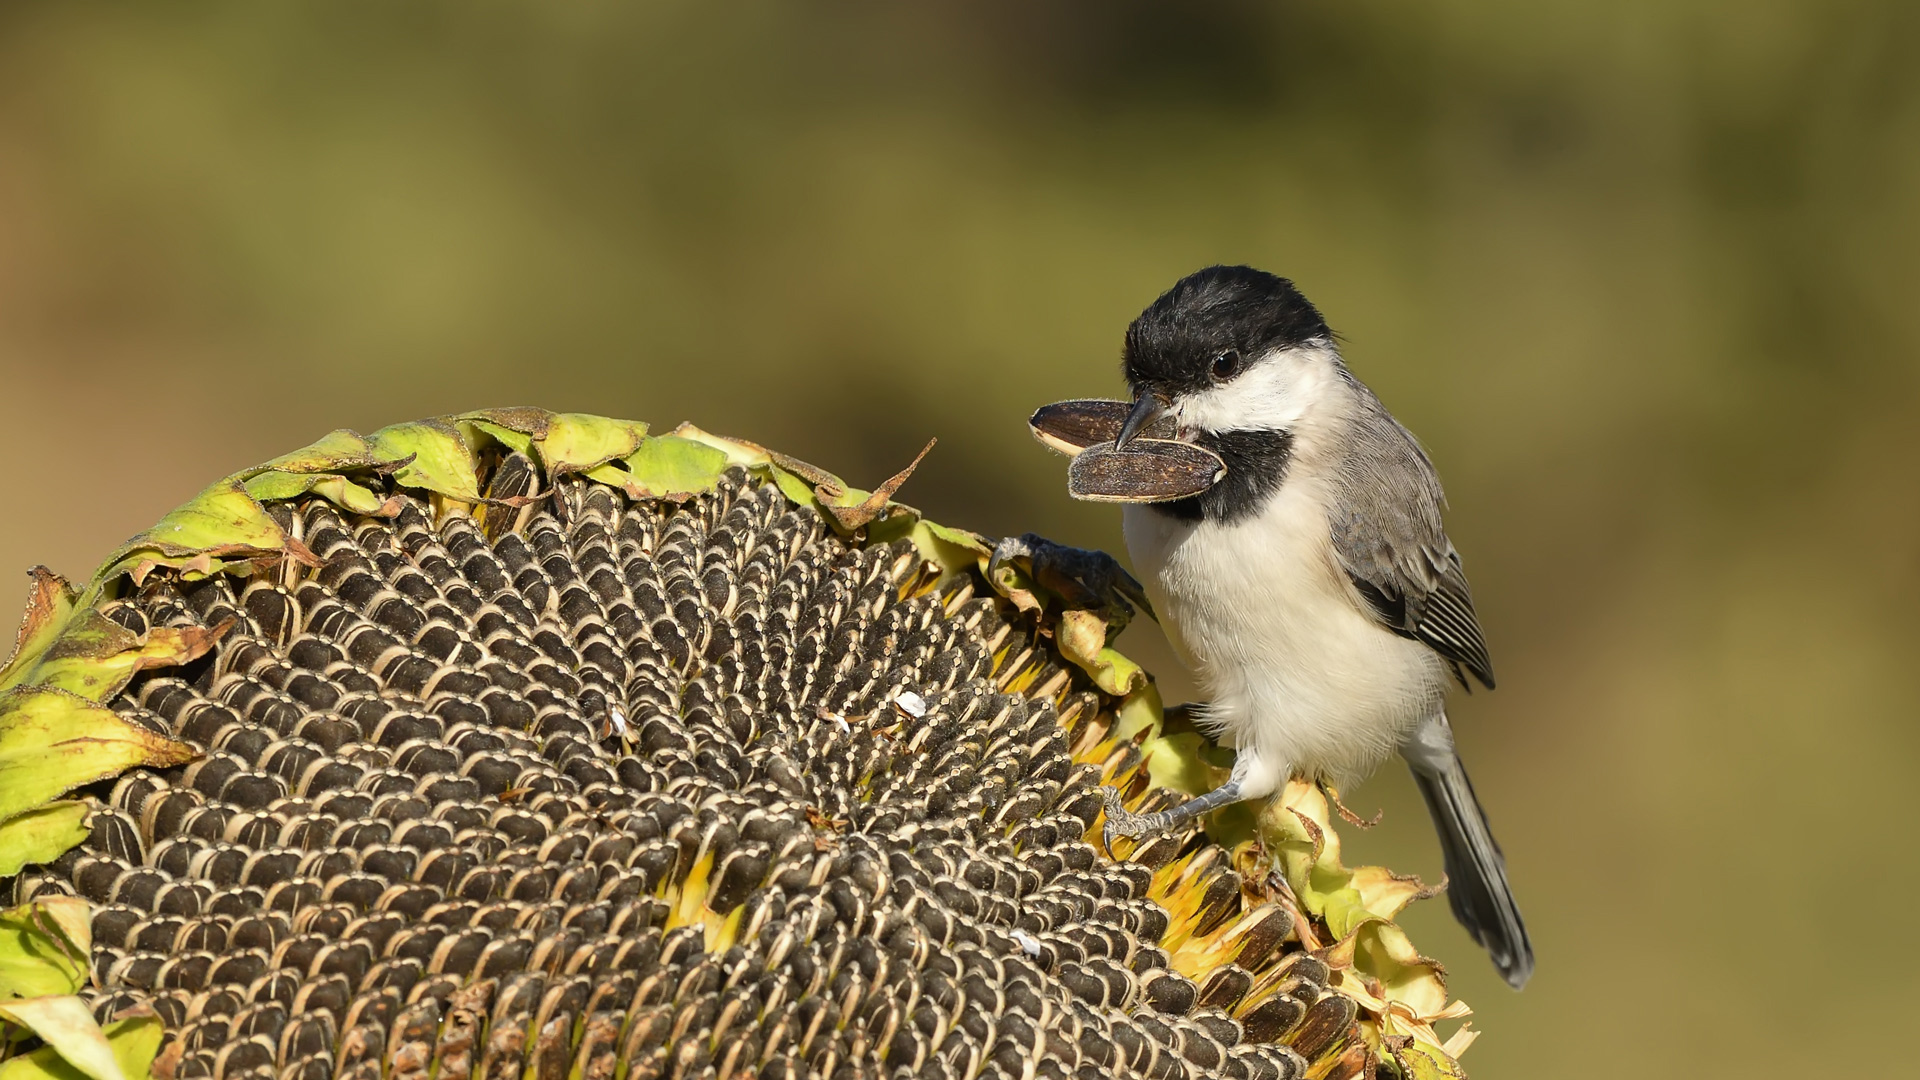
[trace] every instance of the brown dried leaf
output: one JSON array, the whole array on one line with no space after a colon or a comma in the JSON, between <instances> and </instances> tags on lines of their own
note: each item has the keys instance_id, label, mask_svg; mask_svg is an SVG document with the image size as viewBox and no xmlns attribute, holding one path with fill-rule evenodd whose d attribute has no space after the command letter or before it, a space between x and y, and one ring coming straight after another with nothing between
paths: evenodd
<instances>
[{"instance_id":1,"label":"brown dried leaf","mask_svg":"<svg viewBox=\"0 0 1920 1080\"><path fill-rule=\"evenodd\" d=\"M867 524L883 514L893 495L907 480L936 443L937 439L932 439L908 465L884 482L863 500L852 506L836 506L836 500L844 498L847 493L844 488L836 493L830 493L826 485L822 484L816 489L823 507L843 529L851 531Z\"/></svg>"}]
</instances>

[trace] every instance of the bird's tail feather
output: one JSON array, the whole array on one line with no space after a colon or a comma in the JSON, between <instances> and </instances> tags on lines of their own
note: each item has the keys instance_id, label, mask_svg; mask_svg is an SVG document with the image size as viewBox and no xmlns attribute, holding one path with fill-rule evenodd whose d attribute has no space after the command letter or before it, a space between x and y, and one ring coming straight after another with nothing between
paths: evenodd
<instances>
[{"instance_id":1,"label":"bird's tail feather","mask_svg":"<svg viewBox=\"0 0 1920 1080\"><path fill-rule=\"evenodd\" d=\"M1434 738L1416 736L1416 744L1403 751L1440 837L1448 880L1447 894L1454 916L1487 951L1505 979L1517 989L1524 985L1535 967L1532 945L1506 876L1504 859L1460 759L1453 750L1451 736L1444 717L1437 718L1445 738L1444 753Z\"/></svg>"}]
</instances>

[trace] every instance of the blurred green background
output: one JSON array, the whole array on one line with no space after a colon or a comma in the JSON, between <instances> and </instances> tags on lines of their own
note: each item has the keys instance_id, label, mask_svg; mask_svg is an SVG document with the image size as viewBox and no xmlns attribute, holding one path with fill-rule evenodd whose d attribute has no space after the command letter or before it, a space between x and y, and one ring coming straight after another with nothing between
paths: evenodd
<instances>
[{"instance_id":1,"label":"blurred green background","mask_svg":"<svg viewBox=\"0 0 1920 1080\"><path fill-rule=\"evenodd\" d=\"M1898 1066L1920 996L1914 977L1920 610L1920 302L1920 6L1900 0L1641 0L1617 3L959 1L917 4L496 4L0 5L0 567L86 573L115 544L214 478L320 435L470 407L522 403L700 425L769 443L871 484L941 439L902 497L955 524L1120 549L1117 514L1066 499L1063 462L1031 443L1022 421L1038 403L1120 392L1116 359L1126 321L1179 275L1212 262L1248 262L1294 277L1345 335L1350 362L1429 446L1450 487L1452 533L1471 571L1502 689L1456 703L1456 724L1536 936L1541 967L1524 994L1509 993L1437 901L1410 915L1417 943L1446 961L1487 1036L1465 1058L1475 1076L1799 1076ZM1438 877L1438 855L1409 782L1391 767L1349 801L1387 824L1350 842L1362 856ZM1171 700L1191 689L1149 624L1123 642L1160 669Z\"/></svg>"}]
</instances>

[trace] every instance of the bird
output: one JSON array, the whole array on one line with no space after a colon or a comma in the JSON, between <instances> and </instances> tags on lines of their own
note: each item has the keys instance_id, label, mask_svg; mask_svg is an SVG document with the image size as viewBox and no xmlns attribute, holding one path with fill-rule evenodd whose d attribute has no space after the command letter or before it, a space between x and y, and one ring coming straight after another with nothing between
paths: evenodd
<instances>
[{"instance_id":1,"label":"bird","mask_svg":"<svg viewBox=\"0 0 1920 1080\"><path fill-rule=\"evenodd\" d=\"M1452 683L1496 685L1461 558L1442 527L1444 494L1434 466L1415 438L1345 364L1323 315L1291 281L1247 266L1212 266L1180 279L1133 320L1124 339L1123 372L1133 398L1109 450L1138 451L1162 436L1210 451L1225 468L1203 491L1160 501L1122 500L1125 546L1169 637L1206 695L1201 722L1237 755L1227 782L1167 812L1109 814L1109 829L1131 837L1166 830L1223 805L1269 796L1296 775L1342 787L1364 779L1396 751L1410 769L1440 837L1452 911L1514 988L1523 987L1534 967L1534 950L1506 874L1505 861L1455 747L1445 702Z\"/></svg>"}]
</instances>

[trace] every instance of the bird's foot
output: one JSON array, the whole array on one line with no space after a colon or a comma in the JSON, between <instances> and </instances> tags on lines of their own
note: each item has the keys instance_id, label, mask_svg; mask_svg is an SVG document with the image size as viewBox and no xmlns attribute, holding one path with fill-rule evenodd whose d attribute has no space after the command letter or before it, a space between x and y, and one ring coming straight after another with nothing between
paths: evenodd
<instances>
[{"instance_id":1,"label":"bird's foot","mask_svg":"<svg viewBox=\"0 0 1920 1080\"><path fill-rule=\"evenodd\" d=\"M1106 816L1103 837L1110 852L1115 836L1139 837L1152 833L1167 832L1209 812L1242 800L1244 788L1242 782L1235 778L1207 793L1190 799L1168 810L1146 813L1129 811L1123 806L1118 790L1111 787L1102 787L1103 807Z\"/></svg>"},{"instance_id":2,"label":"bird's foot","mask_svg":"<svg viewBox=\"0 0 1920 1080\"><path fill-rule=\"evenodd\" d=\"M1141 813L1125 809L1120 792L1116 788L1109 786L1101 789L1105 819L1103 830L1103 841L1110 854L1117 837L1137 838L1166 829L1172 824L1169 812Z\"/></svg>"},{"instance_id":3,"label":"bird's foot","mask_svg":"<svg viewBox=\"0 0 1920 1080\"><path fill-rule=\"evenodd\" d=\"M1034 583L1058 595L1066 608L1096 610L1116 625L1124 625L1139 608L1158 621L1142 585L1107 552L1064 546L1029 532L1020 536L1004 538L996 546L988 565L991 579L1002 566L1012 566L1024 572Z\"/></svg>"}]
</instances>

